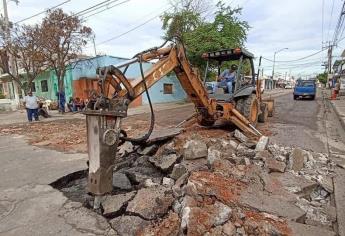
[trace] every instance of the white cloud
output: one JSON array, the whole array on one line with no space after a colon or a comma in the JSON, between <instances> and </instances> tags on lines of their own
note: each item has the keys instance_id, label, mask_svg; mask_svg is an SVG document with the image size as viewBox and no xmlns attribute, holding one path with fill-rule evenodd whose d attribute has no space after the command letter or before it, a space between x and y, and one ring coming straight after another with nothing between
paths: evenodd
<instances>
[{"instance_id":1,"label":"white cloud","mask_svg":"<svg viewBox=\"0 0 345 236\"><path fill-rule=\"evenodd\" d=\"M277 60L289 60L299 58L317 51L321 49L322 38L326 41L332 37L335 24L340 12L341 1L335 1L331 30L329 30L332 1L325 1L324 24L324 36L322 36L322 0L291 0L287 1L279 0L234 0L228 1L233 6L244 6L242 19L247 21L251 27L246 47L258 57L262 55L272 59L274 52L282 48L288 47L289 51L283 51L277 55ZM89 18L86 22L94 30L96 37L97 51L111 55L125 57L130 57L139 51L158 45L162 42L161 22L159 18L149 22L136 30L121 37L103 44L99 43L123 33L151 18L169 7L168 0L130 0L130 1ZM48 1L42 0L22 0L17 7L13 2L9 1L9 15L11 20L15 22L62 2L63 0ZM102 1L82 0L73 0L63 5L63 9L68 12L77 12ZM292 69L292 73L311 73L323 69L317 64L313 67L302 67ZM326 54L321 53L305 61L307 62L323 60ZM43 14L24 22L29 24L39 22ZM288 67L286 64L277 64L277 71L283 73L290 70L278 68ZM93 55L93 48L91 43L85 52ZM271 69L272 63L265 62L267 74ZM340 54L341 47L335 50L336 55Z\"/></svg>"}]
</instances>

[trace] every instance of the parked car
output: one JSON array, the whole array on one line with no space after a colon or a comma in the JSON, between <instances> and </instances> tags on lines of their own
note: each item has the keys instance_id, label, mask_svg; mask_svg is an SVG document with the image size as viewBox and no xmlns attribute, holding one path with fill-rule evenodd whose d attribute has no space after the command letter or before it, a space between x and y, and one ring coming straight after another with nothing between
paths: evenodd
<instances>
[{"instance_id":1,"label":"parked car","mask_svg":"<svg viewBox=\"0 0 345 236\"><path fill-rule=\"evenodd\" d=\"M314 80L298 80L294 89L293 96L294 100L295 100L300 97L304 98L308 97L314 100L316 95L316 84Z\"/></svg>"},{"instance_id":2,"label":"parked car","mask_svg":"<svg viewBox=\"0 0 345 236\"><path fill-rule=\"evenodd\" d=\"M286 84L285 87L285 89L292 89L294 87L290 84Z\"/></svg>"}]
</instances>

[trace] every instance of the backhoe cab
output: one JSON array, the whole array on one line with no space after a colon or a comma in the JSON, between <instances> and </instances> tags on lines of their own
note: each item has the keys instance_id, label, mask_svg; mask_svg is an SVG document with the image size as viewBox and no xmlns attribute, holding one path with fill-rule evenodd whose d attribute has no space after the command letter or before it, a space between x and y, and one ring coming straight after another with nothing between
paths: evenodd
<instances>
[{"instance_id":1,"label":"backhoe cab","mask_svg":"<svg viewBox=\"0 0 345 236\"><path fill-rule=\"evenodd\" d=\"M262 105L261 98L261 90L257 89L259 81L256 81L253 59L254 59L254 55L246 50L241 48L235 48L233 49L227 49L205 53L201 56L207 61L206 71L204 79L204 84L207 89L210 98L214 98L218 101L230 102L234 103L237 110L249 120L252 124L256 125L257 121L262 121L266 120L261 116L265 116L265 104ZM226 87L214 89L215 85L220 82L215 81L211 82L207 82L207 77L215 66L217 67L217 79L220 76L222 71L229 68L233 64L237 65L237 69L235 79L233 82L232 90L230 93Z\"/></svg>"}]
</instances>

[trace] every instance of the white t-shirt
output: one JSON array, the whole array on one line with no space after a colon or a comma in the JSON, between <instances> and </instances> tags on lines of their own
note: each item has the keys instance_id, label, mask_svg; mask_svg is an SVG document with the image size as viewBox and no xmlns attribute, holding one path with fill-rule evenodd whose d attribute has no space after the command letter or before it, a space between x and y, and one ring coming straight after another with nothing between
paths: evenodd
<instances>
[{"instance_id":1,"label":"white t-shirt","mask_svg":"<svg viewBox=\"0 0 345 236\"><path fill-rule=\"evenodd\" d=\"M34 96L25 96L24 99L25 104L26 108L31 109L37 109L38 107L38 102L37 104L38 100L37 97L33 95Z\"/></svg>"}]
</instances>

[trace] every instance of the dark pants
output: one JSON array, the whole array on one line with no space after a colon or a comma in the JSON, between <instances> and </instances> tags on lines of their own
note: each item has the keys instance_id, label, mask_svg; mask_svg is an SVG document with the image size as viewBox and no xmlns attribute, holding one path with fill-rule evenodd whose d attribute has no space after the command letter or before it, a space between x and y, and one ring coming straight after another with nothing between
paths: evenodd
<instances>
[{"instance_id":1,"label":"dark pants","mask_svg":"<svg viewBox=\"0 0 345 236\"><path fill-rule=\"evenodd\" d=\"M65 112L65 101L59 101L59 111L63 113Z\"/></svg>"},{"instance_id":2,"label":"dark pants","mask_svg":"<svg viewBox=\"0 0 345 236\"><path fill-rule=\"evenodd\" d=\"M33 115L36 121L37 121L39 120L38 115L38 109L28 109L27 107L27 113L28 121L31 122L32 122L33 118L32 120Z\"/></svg>"}]
</instances>

